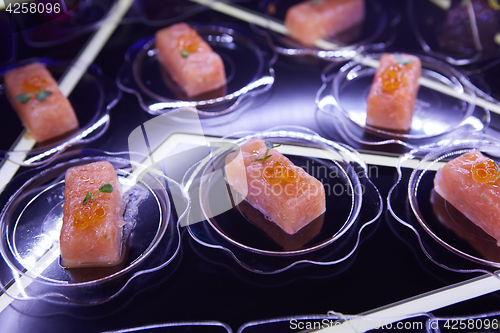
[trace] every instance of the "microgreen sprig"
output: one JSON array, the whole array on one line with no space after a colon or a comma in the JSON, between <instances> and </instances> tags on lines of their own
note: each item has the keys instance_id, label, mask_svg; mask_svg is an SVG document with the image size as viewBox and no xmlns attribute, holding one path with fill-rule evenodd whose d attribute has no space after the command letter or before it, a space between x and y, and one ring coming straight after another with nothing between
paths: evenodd
<instances>
[{"instance_id":1,"label":"microgreen sprig","mask_svg":"<svg viewBox=\"0 0 500 333\"><path fill-rule=\"evenodd\" d=\"M113 191L113 187L110 183L106 183L102 185L101 186L98 190L93 196L94 198L100 193L112 193ZM87 191L85 198L82 203L84 205L92 200L92 193L89 191Z\"/></svg>"},{"instance_id":2,"label":"microgreen sprig","mask_svg":"<svg viewBox=\"0 0 500 333\"><path fill-rule=\"evenodd\" d=\"M41 102L45 101L46 98L52 94L52 92L42 89L36 93L36 99Z\"/></svg>"},{"instance_id":3,"label":"microgreen sprig","mask_svg":"<svg viewBox=\"0 0 500 333\"><path fill-rule=\"evenodd\" d=\"M265 141L265 145L267 149L266 150L265 156L263 158L255 159L255 161L260 161L264 162L273 155L271 155L268 154L270 149L276 148L281 146L281 144L277 145L275 145L271 142L269 141Z\"/></svg>"},{"instance_id":4,"label":"microgreen sprig","mask_svg":"<svg viewBox=\"0 0 500 333\"><path fill-rule=\"evenodd\" d=\"M25 104L31 99L31 95L30 95L26 93L22 93L14 97L14 101L15 100L23 104Z\"/></svg>"},{"instance_id":5,"label":"microgreen sprig","mask_svg":"<svg viewBox=\"0 0 500 333\"><path fill-rule=\"evenodd\" d=\"M44 102L48 96L49 96L53 93L52 92L42 89L35 94L35 98L40 102ZM33 96L33 94L23 93L20 94L14 97L14 101L15 100L23 104L26 104Z\"/></svg>"},{"instance_id":6,"label":"microgreen sprig","mask_svg":"<svg viewBox=\"0 0 500 333\"><path fill-rule=\"evenodd\" d=\"M312 8L313 7L317 5L322 1L320 0L312 0L311 3Z\"/></svg>"},{"instance_id":7,"label":"microgreen sprig","mask_svg":"<svg viewBox=\"0 0 500 333\"><path fill-rule=\"evenodd\" d=\"M396 53L395 56L398 63L398 64L402 65L406 65L411 63L414 61L411 59L403 59L403 58L400 54Z\"/></svg>"}]
</instances>

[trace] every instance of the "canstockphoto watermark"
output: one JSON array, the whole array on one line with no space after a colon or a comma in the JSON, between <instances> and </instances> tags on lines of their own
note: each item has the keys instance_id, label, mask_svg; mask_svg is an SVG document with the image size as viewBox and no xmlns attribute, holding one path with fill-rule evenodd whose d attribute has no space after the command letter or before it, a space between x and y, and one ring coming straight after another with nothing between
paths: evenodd
<instances>
[{"instance_id":1,"label":"canstockphoto watermark","mask_svg":"<svg viewBox=\"0 0 500 333\"><path fill-rule=\"evenodd\" d=\"M306 165L301 166L302 169L312 176L318 179L331 178L329 179L337 178L335 179L346 177L344 169L336 165L326 165L311 159L311 160L308 159L305 164ZM360 170L353 173L359 178L378 178L379 174L378 166L370 165L372 166L368 166L367 170Z\"/></svg>"},{"instance_id":2,"label":"canstockphoto watermark","mask_svg":"<svg viewBox=\"0 0 500 333\"><path fill-rule=\"evenodd\" d=\"M307 180L307 174L320 181L326 196L361 195L365 194L365 186L361 183L355 183L352 178L354 175L359 179L370 177L378 177L378 168L375 166L371 167L366 171L352 172L350 177L345 171L336 166L327 166L308 160L305 165L299 167L273 163L264 164L262 168L258 167L250 168L248 178L249 191L258 196L263 194L267 196L272 195L279 197L284 195L289 196L298 196L315 197L320 195L320 189L317 182ZM305 173L298 171L301 168Z\"/></svg>"}]
</instances>

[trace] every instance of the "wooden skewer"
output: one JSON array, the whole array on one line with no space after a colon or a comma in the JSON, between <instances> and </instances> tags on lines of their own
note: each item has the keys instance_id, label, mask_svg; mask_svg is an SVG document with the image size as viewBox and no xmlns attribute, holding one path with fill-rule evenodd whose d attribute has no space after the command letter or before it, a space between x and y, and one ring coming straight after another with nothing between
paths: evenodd
<instances>
[{"instance_id":1,"label":"wooden skewer","mask_svg":"<svg viewBox=\"0 0 500 333\"><path fill-rule=\"evenodd\" d=\"M288 31L284 24L274 19L266 18L259 14L233 5L218 1L212 0L191 0L193 2L207 6L214 10L218 11L225 14L268 29L281 34L287 35ZM489 110L500 115L500 105L487 100L464 93L458 92L454 89L448 86L426 78L421 77L419 80L420 85L424 86L431 89L481 107ZM360 63L377 69L380 63L376 60L365 56L361 54L358 54L352 59ZM318 48L329 50L336 50L340 47L333 43L323 40L319 40L314 43Z\"/></svg>"}]
</instances>

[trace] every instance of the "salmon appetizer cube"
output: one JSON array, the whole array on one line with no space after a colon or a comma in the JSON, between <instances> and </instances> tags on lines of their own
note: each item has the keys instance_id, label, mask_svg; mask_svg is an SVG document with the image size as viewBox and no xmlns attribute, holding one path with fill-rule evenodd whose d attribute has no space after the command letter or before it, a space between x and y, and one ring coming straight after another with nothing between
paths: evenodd
<instances>
[{"instance_id":1,"label":"salmon appetizer cube","mask_svg":"<svg viewBox=\"0 0 500 333\"><path fill-rule=\"evenodd\" d=\"M246 217L246 218L259 227L275 242L281 246L284 251L293 251L300 250L306 247L306 244L309 242L321 232L323 225L325 214L322 214L302 228L296 233L292 235L285 232L276 224L266 219L262 213L251 206L248 202L244 200L238 204L239 209Z\"/></svg>"},{"instance_id":2,"label":"salmon appetizer cube","mask_svg":"<svg viewBox=\"0 0 500 333\"><path fill-rule=\"evenodd\" d=\"M185 23L179 23L158 31L155 35L159 61L169 73L175 81L189 97L195 96L221 87L226 84L226 76L223 62L221 57L213 51L209 44L204 41L195 30Z\"/></svg>"},{"instance_id":3,"label":"salmon appetizer cube","mask_svg":"<svg viewBox=\"0 0 500 333\"><path fill-rule=\"evenodd\" d=\"M489 236L485 234L483 230L473 223L464 215L456 209L447 205L445 199L440 196L436 191L431 191L431 202L433 211L440 223L459 237L467 242L479 253L486 259L492 261L500 262L500 250L494 241L485 241Z\"/></svg>"},{"instance_id":4,"label":"salmon appetizer cube","mask_svg":"<svg viewBox=\"0 0 500 333\"><path fill-rule=\"evenodd\" d=\"M364 20L365 14L365 5L364 0L309 0L290 7L285 16L285 25L290 35L306 46L312 46L316 40L334 36L359 24Z\"/></svg>"},{"instance_id":5,"label":"salmon appetizer cube","mask_svg":"<svg viewBox=\"0 0 500 333\"><path fill-rule=\"evenodd\" d=\"M65 201L63 207L63 224L60 236L60 245L62 265L69 268L80 267L90 267L111 266L119 264L122 260L122 228L124 224L122 216L123 211L120 191L120 187L114 167L109 162L103 161L70 168L66 172L64 193Z\"/></svg>"},{"instance_id":6,"label":"salmon appetizer cube","mask_svg":"<svg viewBox=\"0 0 500 333\"><path fill-rule=\"evenodd\" d=\"M294 165L291 161L276 150L272 143L256 138L240 146L240 153L235 152L228 155L226 159L225 173L227 182L244 197L246 201L265 215L267 219L275 223L285 232L292 235L325 212L326 208L325 193L323 186L320 181L310 175L300 167Z\"/></svg>"},{"instance_id":7,"label":"salmon appetizer cube","mask_svg":"<svg viewBox=\"0 0 500 333\"><path fill-rule=\"evenodd\" d=\"M25 127L35 140L41 142L60 136L79 127L78 120L71 104L67 98L62 94L57 83L48 70L40 63L33 63L25 66L11 70L4 75L5 86L8 99L10 103L17 113Z\"/></svg>"},{"instance_id":8,"label":"salmon appetizer cube","mask_svg":"<svg viewBox=\"0 0 500 333\"><path fill-rule=\"evenodd\" d=\"M415 56L404 54L383 54L380 60L380 65L376 71L367 101L367 111L366 124L370 126L391 130L404 131L410 131L414 110L415 102L417 97L419 86L418 80L421 74L421 62L419 58Z\"/></svg>"},{"instance_id":9,"label":"salmon appetizer cube","mask_svg":"<svg viewBox=\"0 0 500 333\"><path fill-rule=\"evenodd\" d=\"M487 158L478 151L471 151L460 156L450 161L436 173L434 180L434 190L457 209L471 221L482 229L488 234L497 240L497 245L500 245L500 189L499 172L497 164L491 159Z\"/></svg>"}]
</instances>

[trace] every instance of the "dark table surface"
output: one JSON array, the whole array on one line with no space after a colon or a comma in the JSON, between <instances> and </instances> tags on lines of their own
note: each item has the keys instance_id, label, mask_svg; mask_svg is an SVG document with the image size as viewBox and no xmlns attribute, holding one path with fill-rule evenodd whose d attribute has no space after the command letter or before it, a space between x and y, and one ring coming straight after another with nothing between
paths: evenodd
<instances>
[{"instance_id":1,"label":"dark table surface","mask_svg":"<svg viewBox=\"0 0 500 333\"><path fill-rule=\"evenodd\" d=\"M247 271L241 267L225 252L204 247L193 240L185 229L181 227L181 251L171 264L129 288L117 298L102 305L92 306L57 305L43 301L15 301L0 314L0 332L98 332L159 323L209 320L227 323L233 330L250 321L307 314L326 314L329 310L346 314L358 314L440 288L479 276L478 273L465 274L453 272L437 266L424 255L414 234L395 220L385 207L380 219L363 231L361 244L354 255L340 265L318 266L303 264L278 274L263 275ZM280 56L274 66L276 78L271 90L253 99L225 121L218 124L210 121L201 121L205 135L222 136L238 130L263 130L280 125L297 125L306 127L329 139L341 141L342 137L331 128L320 126L314 98L321 85L321 72L329 63L312 58L296 59ZM154 118L141 109L134 95L123 93L121 100L111 111L111 125L104 137L83 148L96 148L107 151L127 151L129 134L143 123ZM132 44L143 37L151 36L158 28L139 23L127 23L118 27L95 60L96 64L102 68L104 76L114 80L124 60L123 55ZM17 42L16 60L34 57L46 57L63 60L74 59L89 38L90 32L57 46L48 48L28 47L19 33L14 35ZM465 316L500 311L499 293L497 292L434 311L437 316ZM409 25L404 1L394 0L386 2L403 16L397 28L397 38L388 51L422 52ZM486 68L477 75L490 87L492 97L500 98L499 70L496 57L483 62L466 66L462 71L471 73ZM188 22L212 23L249 29L248 24L219 13L207 10L189 18ZM396 169L379 165L377 174L371 178L384 200L396 178ZM385 147L376 149L393 153L402 152L398 147ZM500 118L493 114L491 128L500 128ZM257 1L243 3L244 7L257 9ZM368 146L357 145L364 151L374 150ZM488 133L500 137L495 130L490 129ZM2 262L0 269L7 269Z\"/></svg>"}]
</instances>

